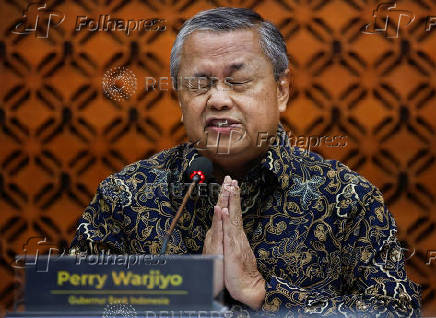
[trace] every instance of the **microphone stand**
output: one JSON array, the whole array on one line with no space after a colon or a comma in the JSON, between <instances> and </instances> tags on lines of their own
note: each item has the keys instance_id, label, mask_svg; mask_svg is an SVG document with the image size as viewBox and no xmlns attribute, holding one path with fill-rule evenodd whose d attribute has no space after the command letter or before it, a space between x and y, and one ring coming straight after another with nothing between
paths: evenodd
<instances>
[{"instance_id":1,"label":"microphone stand","mask_svg":"<svg viewBox=\"0 0 436 318\"><path fill-rule=\"evenodd\" d=\"M180 206L172 222L168 231L163 240L163 242L159 255L160 256L164 255L166 252L168 243L174 229L189 198L195 186L201 179L200 175L196 174L193 177L193 181L190 185L186 194L185 195L181 205Z\"/></svg>"}]
</instances>

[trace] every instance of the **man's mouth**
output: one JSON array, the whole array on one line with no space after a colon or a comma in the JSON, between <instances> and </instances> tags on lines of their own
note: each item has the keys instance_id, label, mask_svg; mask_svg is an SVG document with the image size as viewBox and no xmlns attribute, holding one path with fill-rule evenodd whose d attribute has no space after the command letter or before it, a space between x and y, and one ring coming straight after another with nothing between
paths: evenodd
<instances>
[{"instance_id":1,"label":"man's mouth","mask_svg":"<svg viewBox=\"0 0 436 318\"><path fill-rule=\"evenodd\" d=\"M240 127L240 122L237 121L229 118L211 118L206 121L206 127L225 128L235 128Z\"/></svg>"}]
</instances>

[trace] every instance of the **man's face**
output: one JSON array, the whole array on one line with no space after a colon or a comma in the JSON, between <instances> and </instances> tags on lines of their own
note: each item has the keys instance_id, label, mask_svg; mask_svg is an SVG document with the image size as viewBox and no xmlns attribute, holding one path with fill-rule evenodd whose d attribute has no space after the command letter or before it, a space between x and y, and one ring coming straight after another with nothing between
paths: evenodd
<instances>
[{"instance_id":1,"label":"man's face","mask_svg":"<svg viewBox=\"0 0 436 318\"><path fill-rule=\"evenodd\" d=\"M195 31L185 41L182 52L178 77L179 81L179 100L183 115L185 128L191 142L197 142L197 147L203 155L224 167L230 168L244 165L263 154L270 145L264 141L259 146L259 140L265 139L265 132L270 136L276 135L280 112L285 110L289 93L289 83L287 76L283 76L278 82L274 79L273 66L261 49L257 32L252 30L240 30L229 32Z\"/></svg>"}]
</instances>

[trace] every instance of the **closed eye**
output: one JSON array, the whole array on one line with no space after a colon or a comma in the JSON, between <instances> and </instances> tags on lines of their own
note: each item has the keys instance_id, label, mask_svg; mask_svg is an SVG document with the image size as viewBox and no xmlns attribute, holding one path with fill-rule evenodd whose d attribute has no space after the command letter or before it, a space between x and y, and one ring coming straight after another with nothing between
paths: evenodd
<instances>
[{"instance_id":1,"label":"closed eye","mask_svg":"<svg viewBox=\"0 0 436 318\"><path fill-rule=\"evenodd\" d=\"M197 94L202 94L208 91L213 84L215 80L214 78L210 77L202 76L198 76L200 77L187 77L184 81L184 86L191 92Z\"/></svg>"},{"instance_id":2,"label":"closed eye","mask_svg":"<svg viewBox=\"0 0 436 318\"><path fill-rule=\"evenodd\" d=\"M242 85L248 83L249 81L240 82L230 81L231 82L227 82L233 85Z\"/></svg>"},{"instance_id":3,"label":"closed eye","mask_svg":"<svg viewBox=\"0 0 436 318\"><path fill-rule=\"evenodd\" d=\"M225 83L229 85L230 86L240 86L248 83L252 81L251 80L247 80L239 81L233 80L230 78L226 78Z\"/></svg>"}]
</instances>

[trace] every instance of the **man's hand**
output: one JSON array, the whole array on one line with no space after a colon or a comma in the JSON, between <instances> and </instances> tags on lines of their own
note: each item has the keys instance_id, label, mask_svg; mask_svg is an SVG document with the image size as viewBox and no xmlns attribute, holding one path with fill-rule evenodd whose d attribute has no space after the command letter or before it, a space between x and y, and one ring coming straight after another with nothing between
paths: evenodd
<instances>
[{"instance_id":1,"label":"man's hand","mask_svg":"<svg viewBox=\"0 0 436 318\"><path fill-rule=\"evenodd\" d=\"M205 241L203 248L203 255L218 255L223 256L223 241L222 218L222 211L218 206L214 206L214 214L211 228L207 231ZM217 261L214 265L214 289L213 294L215 298L224 287L223 268L223 263L222 259Z\"/></svg>"},{"instance_id":2,"label":"man's hand","mask_svg":"<svg viewBox=\"0 0 436 318\"><path fill-rule=\"evenodd\" d=\"M229 191L230 192L228 208L222 208L220 212L223 227L224 249L224 282L227 289L233 298L243 303L256 310L260 309L264 301L265 295L265 281L257 268L256 259L243 229L242 214L240 199L240 190L236 180L232 180Z\"/></svg>"},{"instance_id":3,"label":"man's hand","mask_svg":"<svg viewBox=\"0 0 436 318\"><path fill-rule=\"evenodd\" d=\"M227 208L229 203L229 198L230 194L228 190L227 190L230 185L231 181L230 177L225 177L218 199L217 206L214 207L214 213L211 228L207 231L205 240L203 248L203 255L219 255L223 256L223 233L222 212L222 208ZM215 264L214 273L214 298L224 287L224 265L222 260L220 260Z\"/></svg>"}]
</instances>

